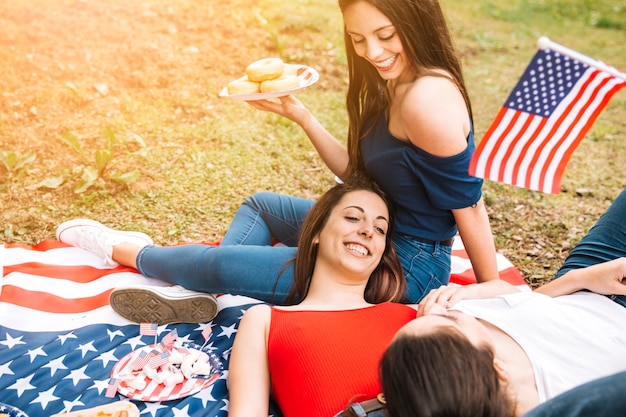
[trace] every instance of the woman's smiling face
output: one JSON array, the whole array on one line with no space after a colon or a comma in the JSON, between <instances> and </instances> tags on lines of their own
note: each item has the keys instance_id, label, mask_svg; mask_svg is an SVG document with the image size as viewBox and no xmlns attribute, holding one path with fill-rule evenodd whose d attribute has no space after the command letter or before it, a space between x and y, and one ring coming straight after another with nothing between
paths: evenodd
<instances>
[{"instance_id":1,"label":"woman's smiling face","mask_svg":"<svg viewBox=\"0 0 626 417\"><path fill-rule=\"evenodd\" d=\"M319 249L316 261L337 266L345 274L350 275L354 274L367 279L379 264L386 247L387 232L389 228L389 215L387 207L383 200L377 195L369 191L361 190L347 193L332 210L324 226L318 236Z\"/></svg>"},{"instance_id":2,"label":"woman's smiling face","mask_svg":"<svg viewBox=\"0 0 626 417\"><path fill-rule=\"evenodd\" d=\"M388 18L378 9L366 1L360 1L349 6L344 10L343 17L347 33L351 38L355 52L373 65L378 71L381 77L386 80L396 79L409 70L410 66L399 36L396 29Z\"/></svg>"}]
</instances>

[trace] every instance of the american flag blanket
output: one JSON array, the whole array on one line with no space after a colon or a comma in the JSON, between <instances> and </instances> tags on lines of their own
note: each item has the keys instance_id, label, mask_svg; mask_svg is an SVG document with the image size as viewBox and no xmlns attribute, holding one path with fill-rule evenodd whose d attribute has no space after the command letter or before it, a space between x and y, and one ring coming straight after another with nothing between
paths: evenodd
<instances>
[{"instance_id":1,"label":"american flag blanket","mask_svg":"<svg viewBox=\"0 0 626 417\"><path fill-rule=\"evenodd\" d=\"M127 398L118 392L108 395L113 369L133 352L150 345L176 330L179 343L194 344L220 361L222 367L215 377L196 392L157 396L150 401L134 400L142 416L159 417L215 416L224 417L228 416L228 395L226 383L229 357L239 321L246 309L260 301L245 297L225 294L218 297L220 312L210 323L180 324L159 326L155 336L142 335L138 324L129 322L117 315L109 305L109 294L116 285L143 284L166 286L170 284L140 275L136 270L120 266L107 268L100 259L88 252L49 239L33 246L10 244L0 245L1 284L0 289L0 411L13 416L45 417L58 413L88 408ZM453 251L453 272L450 282L461 285L476 282L461 241L457 237ZM518 270L503 256L498 255L501 278L518 285L524 285L524 280ZM270 415L279 413L271 408Z\"/></svg>"}]
</instances>

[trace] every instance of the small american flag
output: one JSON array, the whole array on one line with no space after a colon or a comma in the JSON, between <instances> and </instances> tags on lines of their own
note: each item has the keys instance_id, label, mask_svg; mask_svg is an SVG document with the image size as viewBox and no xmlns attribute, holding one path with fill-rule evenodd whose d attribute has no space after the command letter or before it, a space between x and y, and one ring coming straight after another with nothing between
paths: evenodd
<instances>
[{"instance_id":1,"label":"small american flag","mask_svg":"<svg viewBox=\"0 0 626 417\"><path fill-rule=\"evenodd\" d=\"M115 396L116 395L118 386L120 382L120 380L116 378L111 378L109 381L106 392L105 391L105 396L111 398Z\"/></svg>"},{"instance_id":2,"label":"small american flag","mask_svg":"<svg viewBox=\"0 0 626 417\"><path fill-rule=\"evenodd\" d=\"M174 343L178 337L178 334L176 329L174 329L163 337L162 341L161 341L166 350L171 350L174 344Z\"/></svg>"},{"instance_id":3,"label":"small american flag","mask_svg":"<svg viewBox=\"0 0 626 417\"><path fill-rule=\"evenodd\" d=\"M206 342L207 340L208 342L209 337L212 332L212 328L208 323L205 328L202 330L201 334Z\"/></svg>"},{"instance_id":4,"label":"small american flag","mask_svg":"<svg viewBox=\"0 0 626 417\"><path fill-rule=\"evenodd\" d=\"M626 75L588 57L554 43L542 37L539 42L541 49L536 54L481 140L471 161L469 171L470 175L544 192L558 194L560 190L560 181L570 157L613 95L626 84Z\"/></svg>"},{"instance_id":5,"label":"small american flag","mask_svg":"<svg viewBox=\"0 0 626 417\"><path fill-rule=\"evenodd\" d=\"M156 336L158 327L157 323L140 323L140 335L147 336Z\"/></svg>"},{"instance_id":6,"label":"small american flag","mask_svg":"<svg viewBox=\"0 0 626 417\"><path fill-rule=\"evenodd\" d=\"M143 368L152 356L146 351L140 351L139 354L134 360L131 365L132 370L138 370Z\"/></svg>"},{"instance_id":7,"label":"small american flag","mask_svg":"<svg viewBox=\"0 0 626 417\"><path fill-rule=\"evenodd\" d=\"M170 354L168 353L170 352L163 352L150 358L148 363L150 367L155 368L155 369L162 365L166 363L168 363Z\"/></svg>"}]
</instances>

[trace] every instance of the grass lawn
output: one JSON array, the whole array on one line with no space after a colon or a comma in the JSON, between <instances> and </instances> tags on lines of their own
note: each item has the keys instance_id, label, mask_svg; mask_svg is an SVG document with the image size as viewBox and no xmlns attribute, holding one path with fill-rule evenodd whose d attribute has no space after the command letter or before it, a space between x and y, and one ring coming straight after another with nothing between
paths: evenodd
<instances>
[{"instance_id":1,"label":"grass lawn","mask_svg":"<svg viewBox=\"0 0 626 417\"><path fill-rule=\"evenodd\" d=\"M334 0L229 0L225 1L169 0L28 0L0 2L0 134L0 241L30 243L53 237L57 224L73 217L93 217L112 227L147 231L159 244L217 240L223 235L238 205L252 192L268 190L315 198L335 182L299 127L275 115L261 112L242 102L217 97L218 92L231 80L240 76L247 63L270 56L315 67L321 75L318 83L297 95L338 138L345 138L347 117L345 112L346 72L341 16ZM626 71L626 7L622 0L514 0L508 1L442 0L461 56L475 111L476 138L480 139L535 52L540 35ZM549 278L572 247L626 184L626 89L614 97L569 161L559 195L549 195L487 181L484 190L498 250L511 259L533 286Z\"/></svg>"}]
</instances>

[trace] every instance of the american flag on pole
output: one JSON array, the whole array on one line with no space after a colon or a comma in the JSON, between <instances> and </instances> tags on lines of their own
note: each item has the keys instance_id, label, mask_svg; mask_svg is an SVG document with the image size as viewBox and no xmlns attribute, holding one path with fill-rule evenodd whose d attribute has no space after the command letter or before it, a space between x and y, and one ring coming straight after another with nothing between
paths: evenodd
<instances>
[{"instance_id":1,"label":"american flag on pole","mask_svg":"<svg viewBox=\"0 0 626 417\"><path fill-rule=\"evenodd\" d=\"M149 336L156 336L158 327L157 323L140 323L140 335Z\"/></svg>"},{"instance_id":2,"label":"american flag on pole","mask_svg":"<svg viewBox=\"0 0 626 417\"><path fill-rule=\"evenodd\" d=\"M141 351L135 360L132 362L131 367L134 370L139 370L143 368L148 362L152 356L146 351Z\"/></svg>"},{"instance_id":3,"label":"american flag on pole","mask_svg":"<svg viewBox=\"0 0 626 417\"><path fill-rule=\"evenodd\" d=\"M117 388L120 382L120 380L115 378L111 378L109 381L106 392L105 391L105 396L110 398L114 397L117 392Z\"/></svg>"},{"instance_id":4,"label":"american flag on pole","mask_svg":"<svg viewBox=\"0 0 626 417\"><path fill-rule=\"evenodd\" d=\"M178 337L177 331L178 330L174 329L166 335L163 338L161 342L163 346L166 350L171 350L175 342Z\"/></svg>"},{"instance_id":5,"label":"american flag on pole","mask_svg":"<svg viewBox=\"0 0 626 417\"><path fill-rule=\"evenodd\" d=\"M469 171L470 175L543 192L558 194L560 190L560 182L570 157L614 94L626 85L626 75L598 61L554 43L542 36L539 41L540 50L536 53L522 76L479 143L471 161Z\"/></svg>"},{"instance_id":6,"label":"american flag on pole","mask_svg":"<svg viewBox=\"0 0 626 417\"><path fill-rule=\"evenodd\" d=\"M212 332L212 329L210 325L208 323L205 328L202 330L201 334L206 342L207 340L208 342L209 337Z\"/></svg>"},{"instance_id":7,"label":"american flag on pole","mask_svg":"<svg viewBox=\"0 0 626 417\"><path fill-rule=\"evenodd\" d=\"M169 356L170 356L169 352L161 352L161 353L154 356L149 359L148 364L151 367L156 369L160 366L169 362Z\"/></svg>"}]
</instances>

